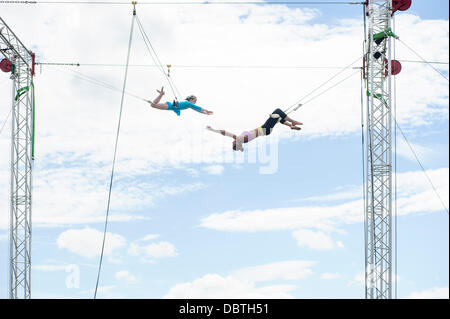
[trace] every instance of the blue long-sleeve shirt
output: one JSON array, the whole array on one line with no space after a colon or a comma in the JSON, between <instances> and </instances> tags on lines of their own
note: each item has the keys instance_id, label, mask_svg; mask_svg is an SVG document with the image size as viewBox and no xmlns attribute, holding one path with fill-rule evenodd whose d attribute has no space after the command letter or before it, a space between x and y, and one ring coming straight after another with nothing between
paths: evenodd
<instances>
[{"instance_id":1,"label":"blue long-sleeve shirt","mask_svg":"<svg viewBox=\"0 0 450 319\"><path fill-rule=\"evenodd\" d=\"M183 110L190 108L198 112L202 112L202 108L188 101L182 101L178 103L177 107L174 106L171 102L167 102L168 106L168 110L171 110L174 111L179 117L182 109Z\"/></svg>"}]
</instances>

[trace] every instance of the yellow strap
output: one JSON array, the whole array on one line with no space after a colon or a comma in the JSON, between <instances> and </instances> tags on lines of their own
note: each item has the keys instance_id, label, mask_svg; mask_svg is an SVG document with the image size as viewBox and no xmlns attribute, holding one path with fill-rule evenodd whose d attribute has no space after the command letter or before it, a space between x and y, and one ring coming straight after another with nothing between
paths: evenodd
<instances>
[{"instance_id":1,"label":"yellow strap","mask_svg":"<svg viewBox=\"0 0 450 319\"><path fill-rule=\"evenodd\" d=\"M262 127L258 127L258 136L264 136L264 134L265 136L264 131Z\"/></svg>"}]
</instances>

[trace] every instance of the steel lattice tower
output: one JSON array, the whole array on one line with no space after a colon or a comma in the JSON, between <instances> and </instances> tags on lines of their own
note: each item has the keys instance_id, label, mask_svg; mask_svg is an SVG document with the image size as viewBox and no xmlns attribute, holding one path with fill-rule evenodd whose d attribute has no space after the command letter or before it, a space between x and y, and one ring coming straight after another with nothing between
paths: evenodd
<instances>
[{"instance_id":1,"label":"steel lattice tower","mask_svg":"<svg viewBox=\"0 0 450 319\"><path fill-rule=\"evenodd\" d=\"M371 299L381 299L392 298L392 230L391 226L392 196L392 143L391 126L392 122L391 105L391 40L389 36L375 40L375 35L385 32L391 27L392 7L392 0L369 0L367 6L368 26L366 42L367 46L365 54L366 68L367 107L366 130L366 156L365 160L366 172L366 179L365 192L366 196L365 211L365 237L366 241L365 262L365 297Z\"/></svg>"},{"instance_id":2,"label":"steel lattice tower","mask_svg":"<svg viewBox=\"0 0 450 319\"><path fill-rule=\"evenodd\" d=\"M32 207L32 169L33 165L34 107L33 85L32 81L34 70L34 56L22 43L0 17L0 50L3 55L11 64L12 95L12 109L11 160L10 219L10 275L9 282L11 299L22 298L27 299L31 298L31 241L32 229L31 225Z\"/></svg>"}]
</instances>

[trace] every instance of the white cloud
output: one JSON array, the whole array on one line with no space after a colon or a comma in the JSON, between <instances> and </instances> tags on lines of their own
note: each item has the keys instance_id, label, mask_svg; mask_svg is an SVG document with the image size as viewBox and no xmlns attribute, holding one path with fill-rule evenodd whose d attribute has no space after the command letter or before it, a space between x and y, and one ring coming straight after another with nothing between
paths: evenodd
<instances>
[{"instance_id":1,"label":"white cloud","mask_svg":"<svg viewBox=\"0 0 450 319\"><path fill-rule=\"evenodd\" d=\"M429 147L415 143L412 143L408 137L408 141L418 157L422 162L426 162L426 158L434 157L439 151L432 147L433 146ZM399 136L396 149L398 155L408 159L413 162L417 161L409 146L403 138ZM405 133L407 137L410 134Z\"/></svg>"},{"instance_id":2,"label":"white cloud","mask_svg":"<svg viewBox=\"0 0 450 319\"><path fill-rule=\"evenodd\" d=\"M105 218L107 199L108 199L109 175L107 165L100 168L96 165L87 163L83 166L77 163L75 167L65 167L59 164L57 168L44 168L36 167L34 172L33 205L33 224L43 226L54 226L93 223L103 223ZM127 176L116 173L111 196L110 215L110 221L123 222L147 219L151 217L135 212L141 211L143 207L153 206L165 198L188 192L195 192L207 186L199 182L174 184L154 178L151 182L142 181L140 176L131 171ZM1 218L0 223L0 228L7 229L8 218ZM0 211L6 216L10 209Z\"/></svg>"},{"instance_id":3,"label":"white cloud","mask_svg":"<svg viewBox=\"0 0 450 319\"><path fill-rule=\"evenodd\" d=\"M247 280L254 282L277 280L299 280L304 279L311 275L312 273L311 267L315 265L315 262L309 261L285 261L281 262L277 262L258 266L247 267L233 272L232 276L238 279Z\"/></svg>"},{"instance_id":4,"label":"white cloud","mask_svg":"<svg viewBox=\"0 0 450 319\"><path fill-rule=\"evenodd\" d=\"M163 298L172 299L187 299L185 298L194 299L198 298L203 299L208 299L212 298L221 299L286 299L294 297L289 293L297 288L295 285L275 285L259 288L252 282L235 278L231 276L224 277L216 274L208 274L191 282L177 284L171 288L167 294L163 296Z\"/></svg>"},{"instance_id":5,"label":"white cloud","mask_svg":"<svg viewBox=\"0 0 450 319\"><path fill-rule=\"evenodd\" d=\"M214 213L201 219L201 226L222 231L258 231L281 230L290 230L303 229L298 235L301 244L317 245L323 248L328 248L332 247L331 239L323 232L339 231L338 227L347 224L357 223L363 221L364 204L362 199L334 205L304 206L281 208L272 208L261 210L253 210L245 211L233 210L220 213ZM398 187L398 215L404 215L416 213L427 213L442 211L443 207L422 171L397 173ZM448 186L449 172L448 167L434 170L427 170L427 173L448 208ZM322 242L317 244L308 239L314 235L320 237ZM317 230L323 233L314 233L303 230L306 229ZM336 243L337 247L342 247L342 243Z\"/></svg>"},{"instance_id":6,"label":"white cloud","mask_svg":"<svg viewBox=\"0 0 450 319\"><path fill-rule=\"evenodd\" d=\"M210 298L239 299L252 298L259 299L263 298L286 299L294 298L291 292L299 287L294 284L282 284L261 286L262 282L278 280L293 281L303 280L308 278L313 273L311 269L316 263L312 261L305 261L295 260L293 261L285 261L243 268L233 271L229 276L223 276L216 274L207 274L190 282L180 283L170 288L168 293L162 298Z\"/></svg>"},{"instance_id":7,"label":"white cloud","mask_svg":"<svg viewBox=\"0 0 450 319\"><path fill-rule=\"evenodd\" d=\"M204 168L204 170L208 173L212 175L221 175L224 170L224 166L220 165L212 165Z\"/></svg>"},{"instance_id":8,"label":"white cloud","mask_svg":"<svg viewBox=\"0 0 450 319\"><path fill-rule=\"evenodd\" d=\"M347 286L351 287L352 286L364 286L365 284L365 273L363 272L361 272L357 274L347 283Z\"/></svg>"},{"instance_id":9,"label":"white cloud","mask_svg":"<svg viewBox=\"0 0 450 319\"><path fill-rule=\"evenodd\" d=\"M157 234L149 234L145 236L142 238L138 240L140 241L149 241L157 238L160 236Z\"/></svg>"},{"instance_id":10,"label":"white cloud","mask_svg":"<svg viewBox=\"0 0 450 319\"><path fill-rule=\"evenodd\" d=\"M128 284L134 284L138 283L138 281L135 276L131 275L129 271L125 270L120 271L116 272L115 277L116 279L121 280Z\"/></svg>"},{"instance_id":11,"label":"white cloud","mask_svg":"<svg viewBox=\"0 0 450 319\"><path fill-rule=\"evenodd\" d=\"M365 278L366 274L364 272L360 272L355 275L354 276L349 282L348 280L347 286L351 287L352 286L365 286ZM396 273L392 273L392 277L391 279L393 283L401 281L400 280L400 276L395 274ZM387 281L387 274L386 272L385 280ZM378 273L381 273L381 271L379 268Z\"/></svg>"},{"instance_id":12,"label":"white cloud","mask_svg":"<svg viewBox=\"0 0 450 319\"><path fill-rule=\"evenodd\" d=\"M67 267L67 265L33 265L32 268L33 270L46 271L44 272L61 271L65 271Z\"/></svg>"},{"instance_id":13,"label":"white cloud","mask_svg":"<svg viewBox=\"0 0 450 319\"><path fill-rule=\"evenodd\" d=\"M57 241L58 248L64 248L71 252L84 257L92 258L100 255L102 246L103 232L87 227L83 229L73 229L65 231L58 236ZM120 235L107 232L105 241L104 256L111 255L116 250L126 245L126 239Z\"/></svg>"},{"instance_id":14,"label":"white cloud","mask_svg":"<svg viewBox=\"0 0 450 319\"><path fill-rule=\"evenodd\" d=\"M321 273L321 278L325 280L331 280L341 278L341 275L337 273L323 273L322 275Z\"/></svg>"},{"instance_id":15,"label":"white cloud","mask_svg":"<svg viewBox=\"0 0 450 319\"><path fill-rule=\"evenodd\" d=\"M343 248L343 244L340 242L335 243L332 238L324 233L319 231L314 231L305 229L301 229L293 232L293 236L296 240L299 247L305 246L315 250L332 250L336 248Z\"/></svg>"},{"instance_id":16,"label":"white cloud","mask_svg":"<svg viewBox=\"0 0 450 319\"><path fill-rule=\"evenodd\" d=\"M410 299L449 299L449 288L447 287L435 287L433 288L417 292L415 292L411 293L408 297L405 298Z\"/></svg>"},{"instance_id":17,"label":"white cloud","mask_svg":"<svg viewBox=\"0 0 450 319\"><path fill-rule=\"evenodd\" d=\"M141 246L135 243L132 243L129 248L128 251L129 254L136 256L155 258L164 258L173 257L177 256L177 251L174 245L170 243L165 241L160 241L162 242L148 244L150 245Z\"/></svg>"},{"instance_id":18,"label":"white cloud","mask_svg":"<svg viewBox=\"0 0 450 319\"><path fill-rule=\"evenodd\" d=\"M292 230L302 228L312 228L322 230L333 230L336 224L362 221L363 215L363 202L360 200L334 206L320 206L316 207L312 206L281 208L247 211L229 211L222 213L215 213L206 217L201 220L201 226L218 230L227 231L256 231L279 230Z\"/></svg>"},{"instance_id":19,"label":"white cloud","mask_svg":"<svg viewBox=\"0 0 450 319\"><path fill-rule=\"evenodd\" d=\"M6 234L0 234L0 242L6 242L8 241L10 237L9 234L5 233Z\"/></svg>"},{"instance_id":20,"label":"white cloud","mask_svg":"<svg viewBox=\"0 0 450 319\"><path fill-rule=\"evenodd\" d=\"M299 247L306 247L310 249L324 251L344 248L344 242L332 238L331 233L344 233L341 227L347 224L362 222L364 217L364 204L362 199L331 205L304 206L245 211L233 210L220 213L214 213L201 219L200 226L221 231L242 231L246 232L280 230L290 230ZM399 215L405 215L417 213L426 213L439 212L443 210L442 204L422 171L398 173L397 177L397 188L398 194L397 211ZM448 167L434 170L428 170L426 173L433 182L437 192L448 208L448 186L449 172ZM323 197L318 196L318 200L331 200L354 197L345 192L343 197L340 191L338 194L329 194Z\"/></svg>"},{"instance_id":21,"label":"white cloud","mask_svg":"<svg viewBox=\"0 0 450 319\"><path fill-rule=\"evenodd\" d=\"M347 187L343 187L343 191L341 187L338 192L330 194L324 195L315 196L300 198L296 200L294 200L295 202L308 201L313 201L317 202L322 201L335 201L353 199L361 198L363 193L363 189L360 187L354 186L351 186Z\"/></svg>"}]
</instances>

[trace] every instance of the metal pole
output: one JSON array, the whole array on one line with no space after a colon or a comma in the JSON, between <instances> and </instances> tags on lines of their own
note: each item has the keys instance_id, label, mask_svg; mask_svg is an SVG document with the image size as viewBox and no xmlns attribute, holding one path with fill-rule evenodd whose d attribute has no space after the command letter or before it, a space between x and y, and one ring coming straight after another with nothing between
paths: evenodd
<instances>
[{"instance_id":1,"label":"metal pole","mask_svg":"<svg viewBox=\"0 0 450 319\"><path fill-rule=\"evenodd\" d=\"M32 180L33 161L32 157L33 119L33 103L32 76L33 59L31 54L1 17L0 20L0 52L12 65L11 78L13 82L12 94L11 157L10 198L10 256L9 295L10 299L22 298L27 299L31 298L31 250Z\"/></svg>"},{"instance_id":2,"label":"metal pole","mask_svg":"<svg viewBox=\"0 0 450 319\"><path fill-rule=\"evenodd\" d=\"M366 245L366 270L365 280L366 298L373 299L387 299L392 298L392 230L391 226L392 194L392 184L391 105L391 42L389 36L375 41L374 35L386 31L391 25L391 19L392 11L391 0L368 0L368 15L369 25L367 39L369 45L366 53L367 65L367 125L366 159L367 175L366 191L367 201L365 209L366 227L365 231Z\"/></svg>"}]
</instances>

